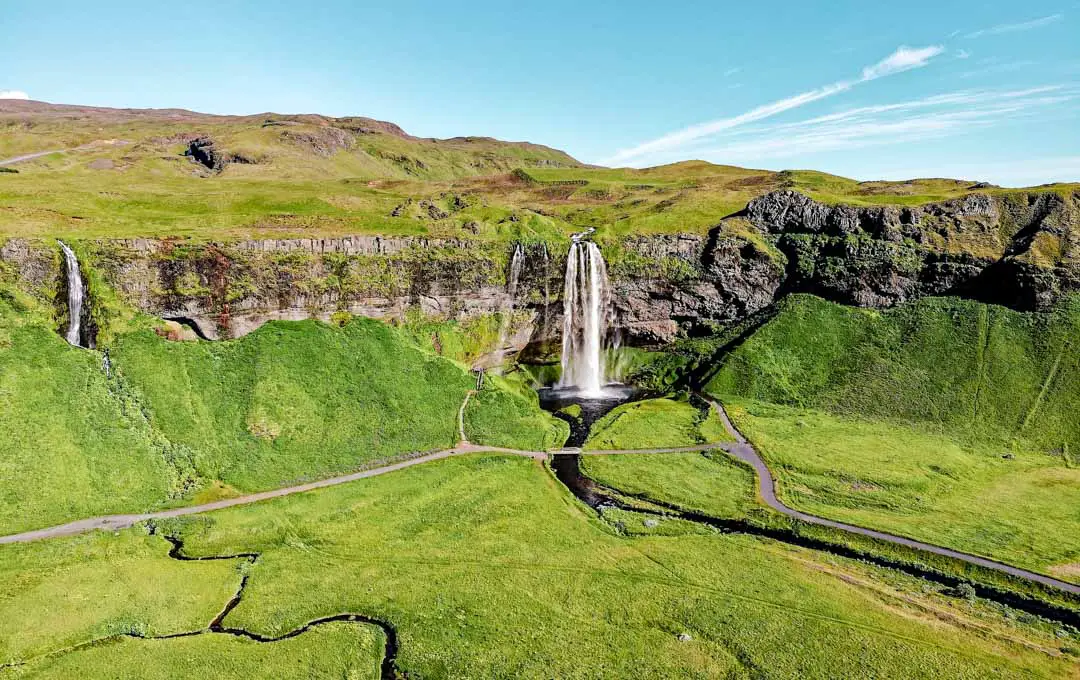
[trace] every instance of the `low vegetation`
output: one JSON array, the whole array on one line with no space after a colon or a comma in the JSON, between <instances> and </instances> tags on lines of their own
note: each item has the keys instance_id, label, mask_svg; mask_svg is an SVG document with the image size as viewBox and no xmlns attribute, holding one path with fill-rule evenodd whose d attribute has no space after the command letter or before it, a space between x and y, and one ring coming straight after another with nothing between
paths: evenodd
<instances>
[{"instance_id":1,"label":"low vegetation","mask_svg":"<svg viewBox=\"0 0 1080 680\"><path fill-rule=\"evenodd\" d=\"M5 678L137 677L146 680L169 680L179 677L211 677L223 680L238 680L255 677L278 678L285 680L315 678L379 679L384 646L382 634L376 628L350 623L330 623L313 629L293 638L267 644L225 634L207 634L163 640L143 640L124 638L106 644L96 645L51 658L39 660L0 675Z\"/></svg>"},{"instance_id":2,"label":"low vegetation","mask_svg":"<svg viewBox=\"0 0 1080 680\"><path fill-rule=\"evenodd\" d=\"M154 432L142 412L102 373L100 356L70 348L47 324L50 319L16 300L0 298L0 433L0 533L9 533L83 517L149 507L166 499L177 488L167 459L174 451Z\"/></svg>"},{"instance_id":3,"label":"low vegetation","mask_svg":"<svg viewBox=\"0 0 1080 680\"><path fill-rule=\"evenodd\" d=\"M694 404L669 398L660 398L632 402L618 406L594 423L583 449L630 449L690 446L725 441L728 437L716 412L703 402Z\"/></svg>"},{"instance_id":4,"label":"low vegetation","mask_svg":"<svg viewBox=\"0 0 1080 680\"><path fill-rule=\"evenodd\" d=\"M961 445L955 439L915 426L837 416L822 412L748 402L734 402L729 413L777 474L779 494L785 503L811 513L855 524L889 531L1052 574L1059 570L1065 580L1079 580L1067 567L1080 562L1080 514L1080 469L1069 469L1043 453L1024 452L1005 454L991 448Z\"/></svg>"},{"instance_id":5,"label":"low vegetation","mask_svg":"<svg viewBox=\"0 0 1080 680\"><path fill-rule=\"evenodd\" d=\"M630 454L622 455L582 456L582 472L602 485L618 490L622 494L671 505L721 519L743 519L760 508L755 497L755 478L752 470L721 451L648 455Z\"/></svg>"}]
</instances>

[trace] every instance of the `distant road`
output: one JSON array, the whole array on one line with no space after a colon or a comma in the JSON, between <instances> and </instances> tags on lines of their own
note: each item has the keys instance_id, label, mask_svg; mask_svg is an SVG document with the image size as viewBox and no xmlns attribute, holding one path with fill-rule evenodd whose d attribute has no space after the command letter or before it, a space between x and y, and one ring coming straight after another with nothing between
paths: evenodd
<instances>
[{"instance_id":1,"label":"distant road","mask_svg":"<svg viewBox=\"0 0 1080 680\"><path fill-rule=\"evenodd\" d=\"M8 165L56 153L61 153L73 150L71 149L60 149L56 150L43 151L17 156L11 158L0 160L0 166Z\"/></svg>"}]
</instances>

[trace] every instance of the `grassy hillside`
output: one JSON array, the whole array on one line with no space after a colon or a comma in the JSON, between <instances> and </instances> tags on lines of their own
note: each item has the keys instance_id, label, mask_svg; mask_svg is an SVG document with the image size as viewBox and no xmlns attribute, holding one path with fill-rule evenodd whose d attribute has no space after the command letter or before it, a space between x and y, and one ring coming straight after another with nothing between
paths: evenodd
<instances>
[{"instance_id":1,"label":"grassy hillside","mask_svg":"<svg viewBox=\"0 0 1080 680\"><path fill-rule=\"evenodd\" d=\"M71 347L52 329L51 313L38 301L5 288L0 293L0 425L0 533L10 533L100 514L140 511L334 475L412 453L450 447L458 441L458 410L474 379L464 366L420 349L406 333L371 319L354 319L340 328L314 321L271 323L237 341L171 343L138 322L127 324L111 344L112 375L104 374L101 354ZM535 396L498 381L470 407L470 422L491 422L499 444L533 449L562 444L564 426L539 409ZM460 332L445 328L448 339Z\"/></svg>"},{"instance_id":2,"label":"grassy hillside","mask_svg":"<svg viewBox=\"0 0 1080 680\"><path fill-rule=\"evenodd\" d=\"M239 606L228 615L225 624L269 635L283 634L314 618L348 610L391 621L399 635L398 669L412 677L558 678L615 677L740 677L815 678L862 675L890 678L1070 677L1074 661L1050 655L1066 644L1043 626L1004 619L1000 612L923 590L923 586L848 560L823 561L814 553L739 534L629 538L616 535L581 510L535 461L496 455L443 460L392 475L178 522L168 529L182 533L189 555L259 552ZM40 578L39 589L70 594L68 616L83 621L83 640L99 620L96 589L112 567L118 545L145 543L138 554L160 558L164 542L133 536L133 531L56 541L56 551L79 545L84 554L75 571L55 570ZM15 575L40 568L50 557L23 546L0 548L0 567ZM174 563L177 573L189 569L192 590L221 585L220 563ZM34 626L47 639L54 624L48 608L14 610L6 626ZM118 663L166 644L131 641L116 646ZM99 653L58 654L51 663L57 668L76 668L80 657L100 661ZM188 640L191 668L214 641ZM197 616L198 603L170 605L175 617ZM129 623L136 626L161 614L149 608ZM330 646L325 664L343 655L344 649ZM131 587L133 601L147 602L137 583ZM294 639L299 654L306 644L306 633ZM97 666L86 666L82 674L94 678ZM184 630L180 621L167 630Z\"/></svg>"},{"instance_id":3,"label":"grassy hillside","mask_svg":"<svg viewBox=\"0 0 1080 680\"><path fill-rule=\"evenodd\" d=\"M1080 323L1080 308L1072 298L1050 314L1021 314L997 307L953 299L928 299L884 312L848 308L799 295L784 302L778 316L759 330L729 356L706 387L710 393L736 402L733 416L777 473L782 497L793 506L826 516L912 536L1035 568L1066 574L1080 558L1080 467L1076 458L1080 436L1074 408L1080 397L1080 365L1072 344Z\"/></svg>"},{"instance_id":4,"label":"grassy hillside","mask_svg":"<svg viewBox=\"0 0 1080 680\"><path fill-rule=\"evenodd\" d=\"M212 116L185 111L149 111L59 107L32 102L0 101L0 163L27 154L56 151L2 166L18 172L0 174L0 236L61 236L71 238L186 236L203 239L331 236L363 233L482 237L496 239L552 237L595 226L608 238L651 233L704 233L757 196L779 189L794 189L827 203L912 205L959 197L977 190L1003 195L1010 192L965 180L858 181L807 170L775 172L691 161L644 169L586 167L562 151L538 145L472 137L437 140L412 137L391 123L362 118L333 118L315 115ZM195 139L205 140L210 168L184 155ZM1080 185L1059 185L1050 189L1076 193Z\"/></svg>"},{"instance_id":5,"label":"grassy hillside","mask_svg":"<svg viewBox=\"0 0 1080 680\"><path fill-rule=\"evenodd\" d=\"M61 522L80 517L146 508L183 492L189 471L184 466L184 454L156 434L132 400L100 371L100 356L70 348L47 324L49 320L17 300L0 296L0 433L0 532L7 533Z\"/></svg>"},{"instance_id":6,"label":"grassy hillside","mask_svg":"<svg viewBox=\"0 0 1080 680\"><path fill-rule=\"evenodd\" d=\"M354 319L340 329L316 322L270 323L239 340L214 343L166 343L149 331L122 337L113 347L114 362L122 375L136 387L153 425L171 440L184 444L196 452L196 464L204 476L245 490L269 488L297 480L320 477L412 451L423 451L449 447L457 441L456 414L472 381L464 369L407 345L395 330L375 320Z\"/></svg>"},{"instance_id":7,"label":"grassy hillside","mask_svg":"<svg viewBox=\"0 0 1080 680\"><path fill-rule=\"evenodd\" d=\"M1080 422L1071 415L1080 396L1080 356L1072 349L1075 338L1080 337L1080 298L1066 299L1053 314L1023 314L999 307L955 299L926 299L883 312L845 307L807 296L795 296L782 302L780 313L729 357L707 387L715 394L736 394L764 402L820 408L842 415L881 417L931 425L963 440L1016 448L1040 450L1062 461L1065 450L1080 451Z\"/></svg>"}]
</instances>

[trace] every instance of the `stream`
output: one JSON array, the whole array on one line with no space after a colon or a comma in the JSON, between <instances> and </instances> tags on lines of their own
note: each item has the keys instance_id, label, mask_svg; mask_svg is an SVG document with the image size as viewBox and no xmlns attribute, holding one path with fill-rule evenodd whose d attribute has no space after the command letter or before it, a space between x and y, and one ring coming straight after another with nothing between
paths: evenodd
<instances>
[{"instance_id":1,"label":"stream","mask_svg":"<svg viewBox=\"0 0 1080 680\"><path fill-rule=\"evenodd\" d=\"M894 570L952 589L964 583L971 585L978 597L1054 622L1080 628L1080 612L1029 596L953 576L923 565L887 557L860 549L801 534L796 528L761 526L745 519L718 518L649 497L627 493L597 482L581 471L581 454L571 451L581 447L587 439L591 428L595 422L619 405L633 401L640 396L633 388L625 387L618 394L610 393L604 398L587 398L550 388L538 389L541 407L570 424L571 432L565 448L572 452L552 454L549 459L554 476L579 500L602 515L603 508L613 508L668 519L678 519L704 526L721 533L740 533L758 536ZM581 406L581 418L576 418L560 411L572 403ZM626 502L624 497L646 502L657 510Z\"/></svg>"}]
</instances>

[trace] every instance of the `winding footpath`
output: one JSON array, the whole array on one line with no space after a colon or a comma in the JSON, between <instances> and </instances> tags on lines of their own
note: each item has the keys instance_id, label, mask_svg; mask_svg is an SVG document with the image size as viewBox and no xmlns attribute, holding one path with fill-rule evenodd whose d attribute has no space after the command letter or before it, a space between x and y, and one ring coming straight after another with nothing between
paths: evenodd
<instances>
[{"instance_id":1,"label":"winding footpath","mask_svg":"<svg viewBox=\"0 0 1080 680\"><path fill-rule=\"evenodd\" d=\"M735 428L722 405L717 402L710 400L720 417L728 433L735 439L735 443L725 443L718 446L727 453L747 463L755 470L758 482L758 491L761 498L769 507L784 515L811 524L823 526L954 559L1066 591L1075 595L1080 595L1080 586L1048 576L1023 569L982 557L887 533L827 519L791 508L777 498L772 473L760 455L739 431Z\"/></svg>"},{"instance_id":2,"label":"winding footpath","mask_svg":"<svg viewBox=\"0 0 1080 680\"><path fill-rule=\"evenodd\" d=\"M768 506L779 513L807 523L826 527L954 559L1078 595L1080 591L1079 585L982 557L888 533L827 519L791 508L777 498L774 478L769 468L754 448L734 426L722 405L715 401L709 400L734 442L679 447L613 450L585 450L567 448L550 451L532 451L472 444L466 439L464 417L466 407L473 392L469 391L458 411L459 444L451 448L424 454L382 466L322 480L202 504L146 513L98 516L55 526L0 537L0 544L22 543L80 534L96 530L120 530L148 520L164 519L215 511L329 487L378 476L418 465L456 456L488 452L521 456L542 460L559 455L608 455L685 453L720 449L750 465L756 473L760 498Z\"/></svg>"}]
</instances>

